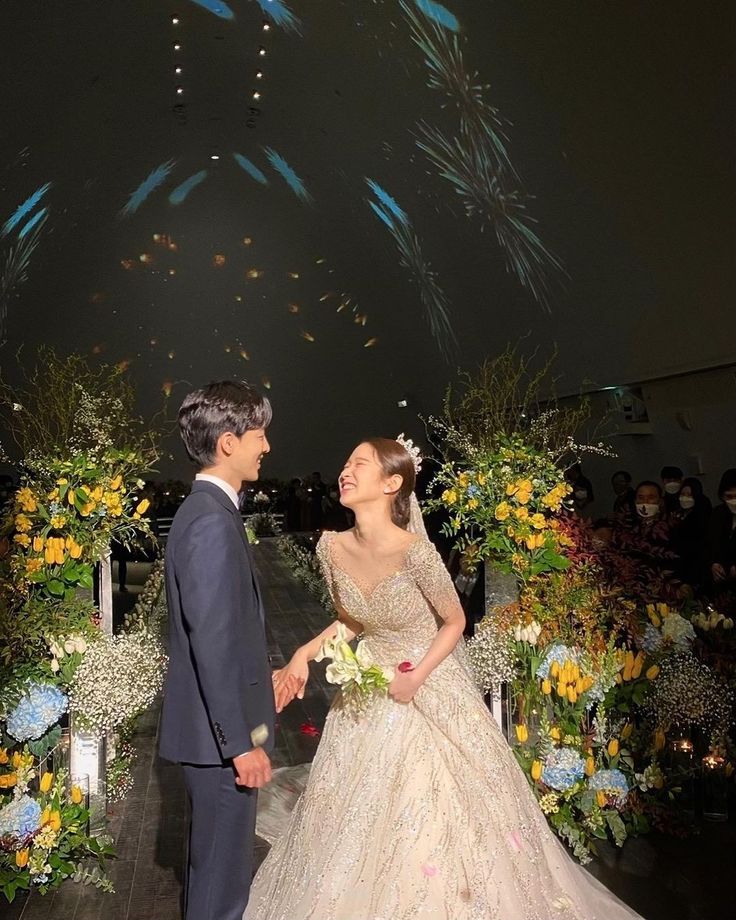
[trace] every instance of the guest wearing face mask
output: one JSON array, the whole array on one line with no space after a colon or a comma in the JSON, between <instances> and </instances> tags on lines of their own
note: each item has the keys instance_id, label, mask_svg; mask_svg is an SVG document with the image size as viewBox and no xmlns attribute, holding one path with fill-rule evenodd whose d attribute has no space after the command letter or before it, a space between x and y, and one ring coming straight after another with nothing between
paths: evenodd
<instances>
[{"instance_id":1,"label":"guest wearing face mask","mask_svg":"<svg viewBox=\"0 0 736 920\"><path fill-rule=\"evenodd\" d=\"M677 566L677 558L671 544L671 535L669 522L664 512L664 499L662 487L654 481L643 481L638 486L635 493L636 516L632 518L624 518L615 529L612 543L621 552L635 560L644 568L648 568L657 572L659 577L671 578Z\"/></svg>"},{"instance_id":2,"label":"guest wearing face mask","mask_svg":"<svg viewBox=\"0 0 736 920\"><path fill-rule=\"evenodd\" d=\"M680 511L680 507L678 498L683 482L683 470L676 466L664 466L661 471L660 476L664 493L665 509L666 515L676 514Z\"/></svg>"},{"instance_id":3,"label":"guest wearing face mask","mask_svg":"<svg viewBox=\"0 0 736 920\"><path fill-rule=\"evenodd\" d=\"M677 571L680 579L697 589L707 581L708 545L709 526L712 508L709 500L704 494L702 484L698 479L690 477L683 480L678 499L679 511L672 515L671 545L679 560Z\"/></svg>"},{"instance_id":4,"label":"guest wearing face mask","mask_svg":"<svg viewBox=\"0 0 736 920\"><path fill-rule=\"evenodd\" d=\"M724 472L719 485L718 495L722 503L713 510L710 527L710 572L713 582L713 586L716 591L736 588L736 467Z\"/></svg>"},{"instance_id":5,"label":"guest wearing face mask","mask_svg":"<svg viewBox=\"0 0 736 920\"><path fill-rule=\"evenodd\" d=\"M588 478L583 475L581 464L576 464L567 470L565 477L573 489L572 500L575 512L578 517L582 517L585 510L594 500L594 496L592 484Z\"/></svg>"}]
</instances>

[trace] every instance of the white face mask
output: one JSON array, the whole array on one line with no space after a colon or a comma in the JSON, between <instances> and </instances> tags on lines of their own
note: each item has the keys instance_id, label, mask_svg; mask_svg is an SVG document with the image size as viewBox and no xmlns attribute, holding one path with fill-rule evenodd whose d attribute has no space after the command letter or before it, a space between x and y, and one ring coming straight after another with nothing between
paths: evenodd
<instances>
[{"instance_id":1,"label":"white face mask","mask_svg":"<svg viewBox=\"0 0 736 920\"><path fill-rule=\"evenodd\" d=\"M736 514L736 500L726 500L726 502L725 502L729 509L733 514Z\"/></svg>"},{"instance_id":2,"label":"white face mask","mask_svg":"<svg viewBox=\"0 0 736 920\"><path fill-rule=\"evenodd\" d=\"M664 490L669 494L676 494L680 491L681 487L680 483L676 482L667 482L664 486Z\"/></svg>"},{"instance_id":3,"label":"white face mask","mask_svg":"<svg viewBox=\"0 0 736 920\"><path fill-rule=\"evenodd\" d=\"M679 502L682 509L687 510L692 509L695 505L695 499L691 496L680 496Z\"/></svg>"},{"instance_id":4,"label":"white face mask","mask_svg":"<svg viewBox=\"0 0 736 920\"><path fill-rule=\"evenodd\" d=\"M650 519L657 516L659 513L660 509L658 504L643 503L637 505L637 511L640 517L644 519Z\"/></svg>"}]
</instances>

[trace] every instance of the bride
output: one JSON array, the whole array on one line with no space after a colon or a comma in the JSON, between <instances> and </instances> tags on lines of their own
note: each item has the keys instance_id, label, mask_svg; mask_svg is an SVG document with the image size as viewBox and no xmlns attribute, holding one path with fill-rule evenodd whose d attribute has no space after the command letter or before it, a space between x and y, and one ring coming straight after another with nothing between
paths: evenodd
<instances>
[{"instance_id":1,"label":"bride","mask_svg":"<svg viewBox=\"0 0 736 920\"><path fill-rule=\"evenodd\" d=\"M425 535L414 493L417 459L402 442L376 438L361 443L352 453L340 476L341 503L355 512L356 527L344 533L325 533L316 548L339 618L352 637L364 633L375 661L388 668L408 661L413 669L396 671L387 695L375 694L359 713L347 705L339 692L330 710L305 791L297 803L285 833L276 842L254 879L244 920L548 920L629 920L638 916L573 861L551 831L511 751L472 680L461 641L465 617L443 561ZM338 620L297 651L287 666L273 676L278 708L282 708L298 684L303 697L309 662L317 656L323 641L336 635Z\"/></svg>"}]
</instances>

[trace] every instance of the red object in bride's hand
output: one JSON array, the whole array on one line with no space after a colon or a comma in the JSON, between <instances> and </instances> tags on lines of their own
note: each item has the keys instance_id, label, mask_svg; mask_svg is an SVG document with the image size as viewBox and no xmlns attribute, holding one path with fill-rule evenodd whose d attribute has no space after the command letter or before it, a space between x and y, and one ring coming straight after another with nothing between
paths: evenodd
<instances>
[{"instance_id":1,"label":"red object in bride's hand","mask_svg":"<svg viewBox=\"0 0 736 920\"><path fill-rule=\"evenodd\" d=\"M321 733L315 724L311 720L307 722L302 724L300 728L300 732L305 735L315 737L319 737Z\"/></svg>"},{"instance_id":2,"label":"red object in bride's hand","mask_svg":"<svg viewBox=\"0 0 736 920\"><path fill-rule=\"evenodd\" d=\"M402 661L398 666L398 672L403 673L409 672L414 670L414 667L412 663L408 661Z\"/></svg>"}]
</instances>

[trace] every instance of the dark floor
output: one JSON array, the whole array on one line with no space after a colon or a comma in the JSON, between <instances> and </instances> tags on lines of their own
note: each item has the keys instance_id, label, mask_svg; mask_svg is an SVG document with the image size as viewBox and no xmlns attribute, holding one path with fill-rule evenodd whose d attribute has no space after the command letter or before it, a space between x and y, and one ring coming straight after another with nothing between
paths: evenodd
<instances>
[{"instance_id":1,"label":"dark floor","mask_svg":"<svg viewBox=\"0 0 736 920\"><path fill-rule=\"evenodd\" d=\"M111 865L110 874L116 885L116 894L109 895L68 883L52 896L20 899L10 906L0 901L0 919L12 920L180 920L179 899L186 824L186 800L178 768L155 758L155 741L158 713L156 708L140 722L135 741L140 755L135 769L135 788L125 802L113 807L110 830L117 840L118 859ZM699 836L685 840L654 835L629 842L624 849L606 848L593 868L594 874L648 920L719 920L733 915L732 892L736 862L736 823L733 819L725 824L703 824ZM325 627L326 615L305 593L281 563L272 541L262 541L256 552L268 617L270 652L274 666L279 666L295 647ZM274 766L302 763L312 760L319 739L301 730L308 722L320 727L326 715L330 691L321 671L316 669L304 701L296 701L282 714ZM129 594L116 594L118 613L131 606L148 570L146 566L132 564L129 568ZM257 863L265 856L267 844L257 844Z\"/></svg>"}]
</instances>

